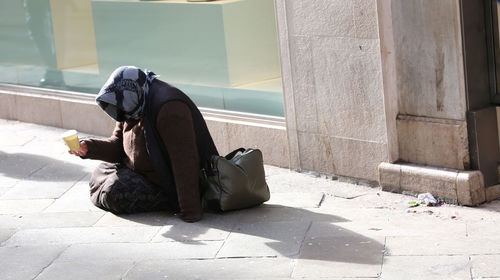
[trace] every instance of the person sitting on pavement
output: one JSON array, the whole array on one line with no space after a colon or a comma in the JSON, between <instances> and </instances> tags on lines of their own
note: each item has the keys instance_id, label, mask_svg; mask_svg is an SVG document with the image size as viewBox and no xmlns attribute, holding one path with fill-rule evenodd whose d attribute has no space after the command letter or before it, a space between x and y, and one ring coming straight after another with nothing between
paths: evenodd
<instances>
[{"instance_id":1,"label":"person sitting on pavement","mask_svg":"<svg viewBox=\"0 0 500 280\"><path fill-rule=\"evenodd\" d=\"M210 157L218 153L203 117L194 103L183 92L169 84L158 79L153 72L143 71L135 66L121 66L113 72L96 97L96 102L117 123L111 137L104 139L93 138L80 141L81 149L71 153L86 159L104 160L93 172L90 182L91 201L99 208L116 213L131 213L166 210L179 211L181 219L187 222L196 222L202 218L201 189L199 179L200 169L206 168Z\"/></svg>"}]
</instances>

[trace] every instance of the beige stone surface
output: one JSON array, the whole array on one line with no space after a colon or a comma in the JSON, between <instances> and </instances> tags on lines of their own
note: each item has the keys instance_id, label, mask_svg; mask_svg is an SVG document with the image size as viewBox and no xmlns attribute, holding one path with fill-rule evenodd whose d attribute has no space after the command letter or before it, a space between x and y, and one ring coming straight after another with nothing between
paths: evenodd
<instances>
[{"instance_id":1,"label":"beige stone surface","mask_svg":"<svg viewBox=\"0 0 500 280\"><path fill-rule=\"evenodd\" d=\"M458 199L456 189L457 171L450 170L444 170L411 165L401 165L401 189L412 191L418 193L424 193L429 192L439 197L446 198L456 201Z\"/></svg>"},{"instance_id":2,"label":"beige stone surface","mask_svg":"<svg viewBox=\"0 0 500 280\"><path fill-rule=\"evenodd\" d=\"M337 0L288 1L276 0L278 29L282 61L283 79L292 85L285 85L284 95L291 163L292 168L354 177L373 181L377 181L377 167L379 163L388 159L387 134L384 106L380 45L378 33L377 1L373 0L341 1Z\"/></svg>"},{"instance_id":3,"label":"beige stone surface","mask_svg":"<svg viewBox=\"0 0 500 280\"><path fill-rule=\"evenodd\" d=\"M458 173L456 186L457 190L458 202L463 205L467 205L471 206L480 204L486 200L486 196L483 176L480 171L464 171Z\"/></svg>"},{"instance_id":4,"label":"beige stone surface","mask_svg":"<svg viewBox=\"0 0 500 280\"><path fill-rule=\"evenodd\" d=\"M28 122L52 126L60 127L62 126L61 113L61 109L59 100L52 98L47 98L36 96L20 95L16 95L16 119L20 121Z\"/></svg>"},{"instance_id":5,"label":"beige stone surface","mask_svg":"<svg viewBox=\"0 0 500 280\"><path fill-rule=\"evenodd\" d=\"M293 35L312 36L322 36L349 37L355 36L354 5L354 1L332 0L313 0L309 1L297 0L288 0L286 3L289 34Z\"/></svg>"},{"instance_id":6,"label":"beige stone surface","mask_svg":"<svg viewBox=\"0 0 500 280\"><path fill-rule=\"evenodd\" d=\"M227 123L229 147L231 151L240 147L249 148L257 148L262 151L265 163L278 166L285 167L289 166L289 155L287 141L287 135L286 130L260 126L247 125L243 125L232 123Z\"/></svg>"},{"instance_id":7,"label":"beige stone surface","mask_svg":"<svg viewBox=\"0 0 500 280\"><path fill-rule=\"evenodd\" d=\"M500 198L500 185L496 185L494 186L490 186L486 188L486 197L487 201L492 201L496 199Z\"/></svg>"},{"instance_id":8,"label":"beige stone surface","mask_svg":"<svg viewBox=\"0 0 500 280\"><path fill-rule=\"evenodd\" d=\"M177 215L167 212L126 215L107 214L94 223L103 213L92 211L79 203L88 197L83 183L55 200L34 200L24 197L14 201L0 200L0 229L0 263L2 267L0 278L63 279L69 274L74 279L104 278L143 279L200 279L321 279L454 279L470 279L470 267L476 276L496 276L494 255L500 255L500 237L497 230L500 219L500 201L482 204L479 208L445 204L439 207L424 207L408 208L408 201L416 201L413 196L384 192L380 189L343 181L341 177L333 179L329 176L301 173L275 167L266 167L271 193L276 199L259 207L224 213L205 212L202 220L195 223L184 223ZM63 129L0 120L2 137L13 137L20 134L36 138L31 143L48 143L47 148L41 150L29 144L14 148L17 153L48 158L47 164L60 160L59 172L48 172L47 167L39 170L48 181L56 181L71 170L56 144ZM20 165L18 172L8 172L0 167L0 182L26 172ZM95 162L72 157L87 173L95 167ZM13 166L18 157L7 157L0 153L0 162L5 166ZM465 269L469 274L463 277L464 265L471 257L482 256L475 271L473 257ZM321 193L326 194L319 208L310 205L320 198ZM50 251L51 244L65 244L56 250ZM13 148L0 147L3 153L13 152ZM35 180L30 182L35 187L44 182ZM26 181L23 175L18 181Z\"/></svg>"},{"instance_id":9,"label":"beige stone surface","mask_svg":"<svg viewBox=\"0 0 500 280\"><path fill-rule=\"evenodd\" d=\"M300 132L298 133L299 141L299 145L302 164L302 168L306 170L320 172L330 174L334 174L338 172L335 163L339 158L335 155L331 145L331 139L327 136Z\"/></svg>"},{"instance_id":10,"label":"beige stone surface","mask_svg":"<svg viewBox=\"0 0 500 280\"><path fill-rule=\"evenodd\" d=\"M386 144L368 141L354 141L353 139L337 138L331 138L331 147L335 161L334 163L337 169L337 174L350 177L361 178L375 182L378 180L378 165L380 162L387 161L387 156L388 156Z\"/></svg>"},{"instance_id":11,"label":"beige stone surface","mask_svg":"<svg viewBox=\"0 0 500 280\"><path fill-rule=\"evenodd\" d=\"M293 278L301 278L310 277L314 279L321 279L325 277L344 277L348 278L377 277L380 273L380 268L382 264L384 244L384 237L376 240L355 234L351 236L343 236L331 238L324 238L306 239L298 261L292 275Z\"/></svg>"},{"instance_id":12,"label":"beige stone surface","mask_svg":"<svg viewBox=\"0 0 500 280\"><path fill-rule=\"evenodd\" d=\"M384 264L382 268L381 279L386 280L415 279L414 280L434 279L445 280L457 280L470 279L470 265L468 256L414 256L410 257L406 256L391 257L384 257Z\"/></svg>"},{"instance_id":13,"label":"beige stone surface","mask_svg":"<svg viewBox=\"0 0 500 280\"><path fill-rule=\"evenodd\" d=\"M224 155L232 151L230 146L229 145L229 140L227 127L227 123L222 122L215 120L210 119L206 119L207 126L210 132L214 142L220 154Z\"/></svg>"},{"instance_id":14,"label":"beige stone surface","mask_svg":"<svg viewBox=\"0 0 500 280\"><path fill-rule=\"evenodd\" d=\"M299 131L307 131L313 133L319 133L319 127L317 105L317 96L315 83L312 42L309 37L296 36L288 39L291 41L290 48L291 57L290 58L291 62L293 90L300 94L293 94L294 107L300 110L300 114L294 116L296 123L296 129Z\"/></svg>"},{"instance_id":15,"label":"beige stone surface","mask_svg":"<svg viewBox=\"0 0 500 280\"><path fill-rule=\"evenodd\" d=\"M443 235L430 238L427 236L410 236L387 237L386 242L386 247L389 256L421 256L444 255L456 255L479 254L500 254L500 237L496 236L478 237L455 237L457 236L443 234Z\"/></svg>"},{"instance_id":16,"label":"beige stone surface","mask_svg":"<svg viewBox=\"0 0 500 280\"><path fill-rule=\"evenodd\" d=\"M378 181L377 167L380 161L387 160L386 145L373 142L363 141L356 141L352 139L348 139L324 136L299 132L299 145L301 152L302 169L315 171L328 174L334 174L351 177L362 178L373 181Z\"/></svg>"},{"instance_id":17,"label":"beige stone surface","mask_svg":"<svg viewBox=\"0 0 500 280\"><path fill-rule=\"evenodd\" d=\"M16 109L16 102L15 95L9 94L4 93L0 92L0 118L7 119L16 119L16 114L17 116Z\"/></svg>"},{"instance_id":18,"label":"beige stone surface","mask_svg":"<svg viewBox=\"0 0 500 280\"><path fill-rule=\"evenodd\" d=\"M379 29L381 54L382 68L383 84L384 88L383 92L384 98L385 118L387 129L387 140L389 156L389 162L393 163L399 160L399 149L396 120L399 112L398 104L397 73L395 51L393 25L392 17L391 0L377 0L378 23Z\"/></svg>"},{"instance_id":19,"label":"beige stone surface","mask_svg":"<svg viewBox=\"0 0 500 280\"><path fill-rule=\"evenodd\" d=\"M355 38L378 39L379 37L377 0L354 0L353 3L354 16L355 34Z\"/></svg>"},{"instance_id":20,"label":"beige stone surface","mask_svg":"<svg viewBox=\"0 0 500 280\"><path fill-rule=\"evenodd\" d=\"M394 37L396 56L400 113L411 115L460 120L465 120L466 105L464 83L460 18L460 14L458 2L454 0L430 1L423 2L419 0L408 0L404 1L392 1L392 10Z\"/></svg>"},{"instance_id":21,"label":"beige stone surface","mask_svg":"<svg viewBox=\"0 0 500 280\"><path fill-rule=\"evenodd\" d=\"M384 191L397 192L401 192L401 166L397 164L392 164L383 162L378 166L379 174L379 183L382 187Z\"/></svg>"},{"instance_id":22,"label":"beige stone surface","mask_svg":"<svg viewBox=\"0 0 500 280\"><path fill-rule=\"evenodd\" d=\"M314 44L313 48L314 72L316 84L316 99L319 128L322 134L334 137L352 138L358 140L382 142L386 142L386 130L385 125L383 95L379 41L349 38L318 37L312 39ZM303 115L299 114L298 119Z\"/></svg>"},{"instance_id":23,"label":"beige stone surface","mask_svg":"<svg viewBox=\"0 0 500 280\"><path fill-rule=\"evenodd\" d=\"M398 134L400 159L404 161L409 162L449 168L460 169L468 168L469 163L467 130L465 121L453 121L430 118L407 116L398 115L397 126Z\"/></svg>"},{"instance_id":24,"label":"beige stone surface","mask_svg":"<svg viewBox=\"0 0 500 280\"><path fill-rule=\"evenodd\" d=\"M494 197L495 186L485 189L482 175L480 171L466 171L438 168L409 164L399 164L381 163L379 166L379 182L383 190L396 192L409 191L416 193L424 193L429 192L438 197L452 200L464 205L475 206L485 201L488 195Z\"/></svg>"},{"instance_id":25,"label":"beige stone surface","mask_svg":"<svg viewBox=\"0 0 500 280\"><path fill-rule=\"evenodd\" d=\"M0 215L9 214L14 214L35 213L40 212L46 208L50 205L56 200L53 199L33 199L29 200L0 200Z\"/></svg>"},{"instance_id":26,"label":"beige stone surface","mask_svg":"<svg viewBox=\"0 0 500 280\"><path fill-rule=\"evenodd\" d=\"M94 103L68 101L66 100L61 100L61 108L62 128L71 129L75 129L82 132L103 136L110 136L115 126L116 122Z\"/></svg>"},{"instance_id":27,"label":"beige stone surface","mask_svg":"<svg viewBox=\"0 0 500 280\"><path fill-rule=\"evenodd\" d=\"M295 169L300 169L300 161L298 143L297 126L294 96L292 66L290 52L290 45L289 30L288 26L286 2L278 0L275 3L276 18L277 26L282 78L284 108L286 120L290 158L290 168Z\"/></svg>"},{"instance_id":28,"label":"beige stone surface","mask_svg":"<svg viewBox=\"0 0 500 280\"><path fill-rule=\"evenodd\" d=\"M479 279L483 279L491 277L492 278L500 278L500 268L498 265L500 262L500 255L496 255L480 256L471 256L472 267L471 272L472 270L472 276Z\"/></svg>"}]
</instances>

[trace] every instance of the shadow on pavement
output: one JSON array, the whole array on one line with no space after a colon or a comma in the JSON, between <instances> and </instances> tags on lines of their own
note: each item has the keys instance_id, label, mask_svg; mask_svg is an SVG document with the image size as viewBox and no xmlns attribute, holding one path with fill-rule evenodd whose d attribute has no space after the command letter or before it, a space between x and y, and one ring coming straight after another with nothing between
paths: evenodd
<instances>
[{"instance_id":1,"label":"shadow on pavement","mask_svg":"<svg viewBox=\"0 0 500 280\"><path fill-rule=\"evenodd\" d=\"M18 179L30 179L33 175L36 180L47 181L63 181L74 180L76 175L76 177L81 176L83 167L79 165L67 162L44 156L24 153L7 153L0 151L0 176L3 176Z\"/></svg>"},{"instance_id":2,"label":"shadow on pavement","mask_svg":"<svg viewBox=\"0 0 500 280\"><path fill-rule=\"evenodd\" d=\"M213 229L231 233L221 251L222 257L251 257L256 251L258 256L262 256L262 250L270 252L262 248L262 244L278 254L286 257L302 259L365 264L381 264L383 255L384 245L378 241L342 227L342 223L351 221L334 215L313 212L306 209L267 204L260 207L218 214L206 212L204 219L196 223L185 223L170 214L157 213L155 218L147 218L146 213L127 215L118 215L123 219L154 226L167 226L162 234L165 239L185 243L195 246L204 244L211 237L203 236ZM253 249L252 245L261 246L261 249ZM257 241L253 237L264 238ZM224 249L228 249L226 256L224 254Z\"/></svg>"}]
</instances>

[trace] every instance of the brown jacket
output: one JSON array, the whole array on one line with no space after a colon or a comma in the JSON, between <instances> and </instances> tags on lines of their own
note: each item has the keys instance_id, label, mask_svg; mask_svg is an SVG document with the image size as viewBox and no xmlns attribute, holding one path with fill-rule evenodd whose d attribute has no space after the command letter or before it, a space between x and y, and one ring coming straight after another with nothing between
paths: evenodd
<instances>
[{"instance_id":1,"label":"brown jacket","mask_svg":"<svg viewBox=\"0 0 500 280\"><path fill-rule=\"evenodd\" d=\"M177 192L181 218L185 221L192 222L200 220L202 216L201 198L198 178L200 163L191 113L188 106L180 101L169 101L162 106L158 114L156 126L170 157L172 172ZM161 185L149 158L146 148L143 119L139 120L130 120L123 122L117 122L111 137L107 139L89 139L85 140L88 147L86 158L96 159L114 163L121 162L132 170L143 175L156 185Z\"/></svg>"}]
</instances>

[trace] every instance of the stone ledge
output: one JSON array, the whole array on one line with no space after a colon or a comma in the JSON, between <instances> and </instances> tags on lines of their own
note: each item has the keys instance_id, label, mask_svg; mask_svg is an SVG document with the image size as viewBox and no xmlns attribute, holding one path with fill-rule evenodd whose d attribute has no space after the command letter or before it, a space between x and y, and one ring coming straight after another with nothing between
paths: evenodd
<instances>
[{"instance_id":1,"label":"stone ledge","mask_svg":"<svg viewBox=\"0 0 500 280\"><path fill-rule=\"evenodd\" d=\"M500 198L500 185L493 185L495 186L490 186L486 188L486 200L489 202L497 199Z\"/></svg>"},{"instance_id":2,"label":"stone ledge","mask_svg":"<svg viewBox=\"0 0 500 280\"><path fill-rule=\"evenodd\" d=\"M94 101L95 95L12 85L0 84L0 118L76 130L93 135L109 136L116 123L100 109ZM219 110L204 108L200 108L220 153L225 154L240 147L261 149L264 155L264 163L288 168L290 164L288 141L286 127L284 118Z\"/></svg>"},{"instance_id":3,"label":"stone ledge","mask_svg":"<svg viewBox=\"0 0 500 280\"><path fill-rule=\"evenodd\" d=\"M378 168L379 170L379 183L384 191L397 192L409 191L417 193L424 193L428 192L438 197L463 205L468 205L470 206L480 204L486 200L486 195L482 173L479 171L468 171L430 167L411 164L401 164L381 163ZM491 194L493 197L493 188Z\"/></svg>"}]
</instances>

